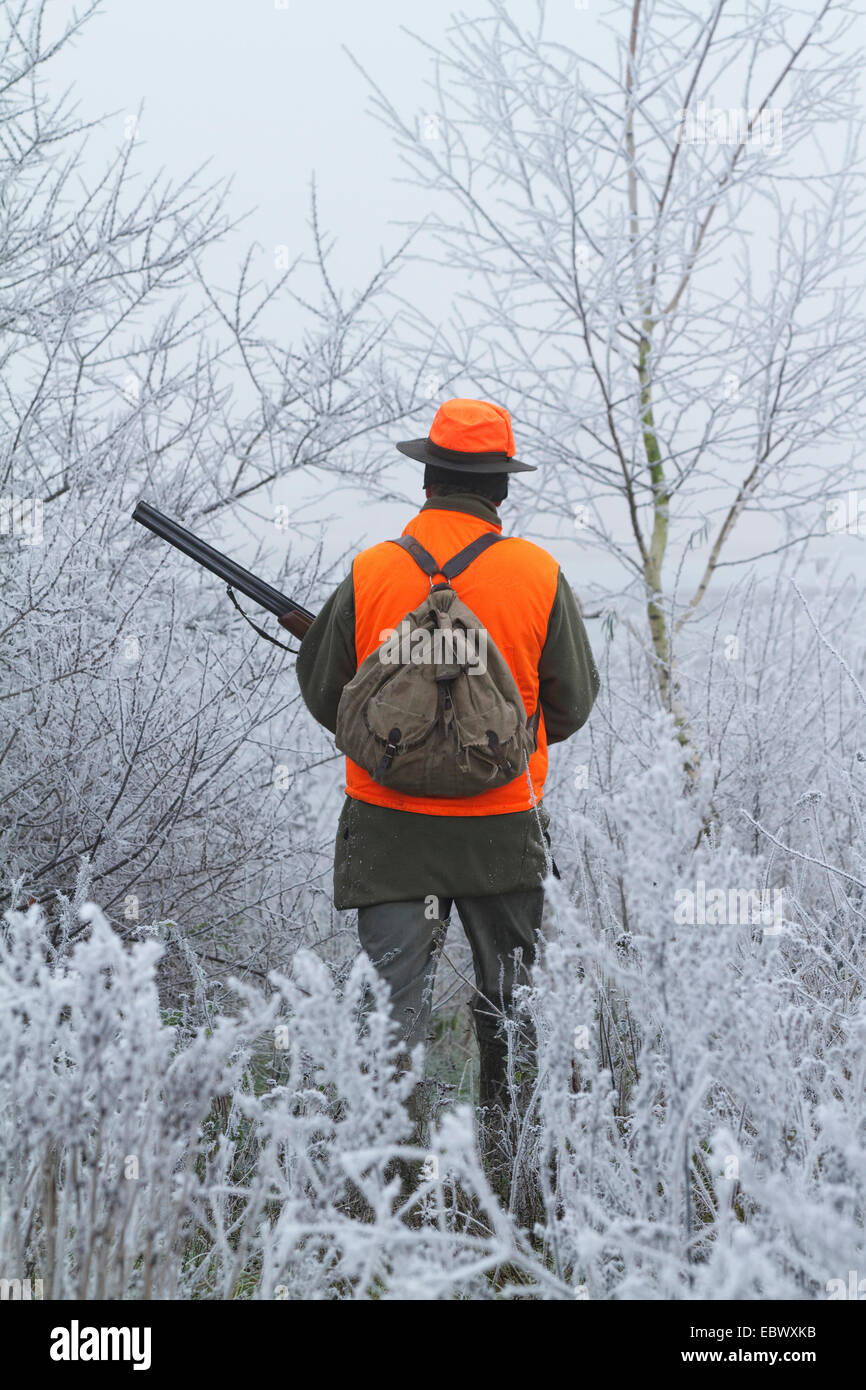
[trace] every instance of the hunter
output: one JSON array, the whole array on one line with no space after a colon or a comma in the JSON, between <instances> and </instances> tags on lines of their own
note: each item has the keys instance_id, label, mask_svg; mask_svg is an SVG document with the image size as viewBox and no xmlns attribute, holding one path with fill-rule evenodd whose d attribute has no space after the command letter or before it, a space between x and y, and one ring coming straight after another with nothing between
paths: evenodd
<instances>
[{"instance_id":1,"label":"hunter","mask_svg":"<svg viewBox=\"0 0 866 1390\"><path fill-rule=\"evenodd\" d=\"M544 796L549 744L566 740L586 722L599 689L598 675L575 596L552 555L524 538L504 537L498 509L507 496L509 474L536 470L515 458L510 413L482 400L455 398L439 407L427 438L400 442L396 449L424 465L425 502L397 542L384 541L362 551L303 639L297 664L301 693L314 718L334 734L344 751L353 743L337 731L345 709L364 670L369 672L367 692L387 690L375 662L408 614L414 626L475 624L488 644L487 672L466 674L466 663L433 672L419 698L437 702L422 728L439 727L422 757L404 732L415 716L406 692L402 714L354 711L359 739L373 740L378 716L384 731L364 765L347 757L344 803L337 830L333 898L338 909L357 908L360 944L385 980L407 1050L426 1040L431 1014L433 977L453 904L471 946L477 990L472 1007L480 1058L479 1100L483 1112L506 1108L506 1043L500 1024L509 1015L515 983L528 981L542 919L543 880L552 861ZM498 686L485 691L482 726L499 711L498 731L485 728L468 752L458 746L480 697L482 678ZM465 774L476 770L473 794L465 794L457 757ZM520 715L509 716L508 694Z\"/></svg>"}]
</instances>

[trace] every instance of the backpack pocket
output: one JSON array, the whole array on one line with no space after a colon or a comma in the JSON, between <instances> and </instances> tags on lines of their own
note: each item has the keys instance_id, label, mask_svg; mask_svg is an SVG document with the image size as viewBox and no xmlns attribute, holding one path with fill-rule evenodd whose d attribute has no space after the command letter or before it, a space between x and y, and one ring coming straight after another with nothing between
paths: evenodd
<instances>
[{"instance_id":1,"label":"backpack pocket","mask_svg":"<svg viewBox=\"0 0 866 1390\"><path fill-rule=\"evenodd\" d=\"M435 682L413 667L399 667L367 698L362 707L362 716L367 730L372 737L383 743L389 741L395 727L399 730L399 741L402 749L414 748L429 735L437 723L439 694Z\"/></svg>"}]
</instances>

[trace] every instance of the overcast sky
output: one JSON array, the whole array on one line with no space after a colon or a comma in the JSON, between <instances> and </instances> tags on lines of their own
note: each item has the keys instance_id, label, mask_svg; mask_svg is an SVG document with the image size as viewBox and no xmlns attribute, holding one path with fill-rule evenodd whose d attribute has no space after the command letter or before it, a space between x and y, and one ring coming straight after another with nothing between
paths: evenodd
<instances>
[{"instance_id":1,"label":"overcast sky","mask_svg":"<svg viewBox=\"0 0 866 1390\"><path fill-rule=\"evenodd\" d=\"M400 236L393 223L417 210L417 199L400 185L390 136L366 111L367 87L344 50L349 48L402 109L425 112L426 65L416 43L403 30L412 29L437 42L447 35L449 6L422 0L288 0L278 9L273 0L150 0L145 4L105 0L101 14L87 26L75 50L63 58L64 77L76 83L82 112L95 116L117 110L115 135L122 135L125 120L144 103L138 138L154 166L181 173L209 159L214 174L232 177L235 210L255 209L240 240L304 247L310 174L316 171L323 223L338 234L344 268L362 277ZM566 0L553 0L575 37L593 35L595 22ZM535 6L525 0L513 0L513 14L531 16ZM469 0L465 12L485 13L483 0Z\"/></svg>"},{"instance_id":2,"label":"overcast sky","mask_svg":"<svg viewBox=\"0 0 866 1390\"><path fill-rule=\"evenodd\" d=\"M311 172L316 171L322 221L339 239L339 268L345 283L360 282L400 237L395 223L419 213L418 193L401 185L391 137L367 112L366 84L343 50L350 48L402 111L428 111L427 66L418 46L402 29L414 29L433 42L447 41L450 5L417 0L150 0L145 4L104 0L102 12L87 25L76 46L53 67L53 81L74 83L83 116L95 118L115 111L101 139L115 145L129 119L143 106L138 133L140 160L150 173L162 169L178 178L208 160L213 177L232 177L232 211L251 213L246 223L219 252L228 282L248 243L258 241L268 257L279 243L299 252L307 248L308 189ZM549 9L554 34L588 56L600 53L605 42L603 19L628 5L552 0ZM360 536L356 512L339 537L370 541L401 530L405 507L385 516L365 513ZM857 565L865 547L853 539L836 537L819 543L817 554L846 555ZM760 548L760 518L745 519L732 553L749 554ZM557 558L581 569L573 536L567 536ZM528 18L534 11L533 0L510 0L513 15ZM461 9L470 15L487 12L485 0L466 0ZM58 0L55 15L63 12L67 0ZM428 279L427 289L435 297L438 287Z\"/></svg>"}]
</instances>

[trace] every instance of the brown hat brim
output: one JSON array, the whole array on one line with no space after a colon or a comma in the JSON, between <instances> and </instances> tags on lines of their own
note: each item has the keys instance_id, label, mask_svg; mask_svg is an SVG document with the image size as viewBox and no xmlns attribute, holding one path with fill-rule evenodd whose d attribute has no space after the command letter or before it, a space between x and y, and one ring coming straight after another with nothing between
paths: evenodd
<instances>
[{"instance_id":1,"label":"brown hat brim","mask_svg":"<svg viewBox=\"0 0 866 1390\"><path fill-rule=\"evenodd\" d=\"M431 441L427 438L396 442L396 448L403 454L420 462L459 473L492 474L537 471L537 467L506 455L463 452L442 449L438 447L431 448Z\"/></svg>"}]
</instances>

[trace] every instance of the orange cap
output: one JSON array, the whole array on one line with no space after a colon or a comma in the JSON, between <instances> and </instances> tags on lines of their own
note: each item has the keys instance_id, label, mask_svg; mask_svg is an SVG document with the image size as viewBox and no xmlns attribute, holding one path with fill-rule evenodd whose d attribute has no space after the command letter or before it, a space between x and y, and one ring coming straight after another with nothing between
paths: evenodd
<instances>
[{"instance_id":1,"label":"orange cap","mask_svg":"<svg viewBox=\"0 0 866 1390\"><path fill-rule=\"evenodd\" d=\"M429 432L429 438L434 444L454 451L484 453L505 453L509 458L514 456L514 440L510 414L505 408L485 401L466 398L453 398L440 405Z\"/></svg>"},{"instance_id":2,"label":"orange cap","mask_svg":"<svg viewBox=\"0 0 866 1390\"><path fill-rule=\"evenodd\" d=\"M505 408L490 402L469 398L452 398L441 405L437 411L427 438L399 442L396 446L401 452L420 461L451 469L457 472L504 472L535 471L535 466L523 463L513 457L515 447L510 414Z\"/></svg>"}]
</instances>

